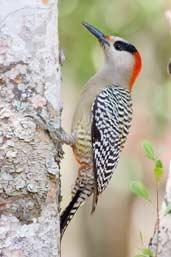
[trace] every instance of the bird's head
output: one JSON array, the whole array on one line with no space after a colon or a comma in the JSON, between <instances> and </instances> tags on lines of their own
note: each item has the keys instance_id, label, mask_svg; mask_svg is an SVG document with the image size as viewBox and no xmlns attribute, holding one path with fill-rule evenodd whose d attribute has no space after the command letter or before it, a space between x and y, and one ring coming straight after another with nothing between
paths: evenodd
<instances>
[{"instance_id":1,"label":"bird's head","mask_svg":"<svg viewBox=\"0 0 171 257\"><path fill-rule=\"evenodd\" d=\"M81 23L96 37L102 46L104 51L105 61L105 65L104 67L105 71L109 77L111 76L115 76L114 81L117 83L122 84L122 83L131 91L135 81L139 74L141 70L142 65L141 61L141 57L135 46L123 39L119 37L112 36L103 34L102 32L93 26L85 22Z\"/></svg>"}]
</instances>

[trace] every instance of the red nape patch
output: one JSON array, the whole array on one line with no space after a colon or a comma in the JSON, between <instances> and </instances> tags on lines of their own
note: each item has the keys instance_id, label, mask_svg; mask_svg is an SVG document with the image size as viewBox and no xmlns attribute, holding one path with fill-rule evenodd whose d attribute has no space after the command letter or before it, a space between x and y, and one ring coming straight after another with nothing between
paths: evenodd
<instances>
[{"instance_id":1,"label":"red nape patch","mask_svg":"<svg viewBox=\"0 0 171 257\"><path fill-rule=\"evenodd\" d=\"M133 88L134 83L140 72L142 67L141 57L138 51L133 54L135 60L135 64L134 65L133 70L129 84L129 88L131 92L132 86Z\"/></svg>"},{"instance_id":2,"label":"red nape patch","mask_svg":"<svg viewBox=\"0 0 171 257\"><path fill-rule=\"evenodd\" d=\"M105 39L109 41L110 41L111 37L110 35L105 35Z\"/></svg>"}]
</instances>

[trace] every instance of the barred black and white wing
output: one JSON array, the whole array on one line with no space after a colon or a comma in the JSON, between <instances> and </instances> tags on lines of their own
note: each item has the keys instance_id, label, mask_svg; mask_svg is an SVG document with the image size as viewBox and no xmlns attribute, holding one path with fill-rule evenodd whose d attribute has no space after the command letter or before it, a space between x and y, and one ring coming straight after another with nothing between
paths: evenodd
<instances>
[{"instance_id":1,"label":"barred black and white wing","mask_svg":"<svg viewBox=\"0 0 171 257\"><path fill-rule=\"evenodd\" d=\"M95 193L97 198L99 194L105 189L113 173L113 169L116 168L119 158L120 153L123 147L126 140L131 123L132 117L132 103L131 96L129 91L119 86L108 85L102 90L96 98L92 107L92 122L91 133L92 139L93 159L95 178L95 187L96 185ZM97 203L97 199L95 201Z\"/></svg>"}]
</instances>

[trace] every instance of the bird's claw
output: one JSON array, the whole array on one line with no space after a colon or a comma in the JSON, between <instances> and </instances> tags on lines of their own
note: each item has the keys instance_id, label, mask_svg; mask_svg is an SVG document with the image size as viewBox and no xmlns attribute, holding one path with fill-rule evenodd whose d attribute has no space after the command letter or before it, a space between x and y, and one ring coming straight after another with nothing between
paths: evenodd
<instances>
[{"instance_id":1,"label":"bird's claw","mask_svg":"<svg viewBox=\"0 0 171 257\"><path fill-rule=\"evenodd\" d=\"M74 145L74 144L76 140L76 136L73 132L73 134L68 134L64 131L65 130L61 128L61 133L60 134L61 138L61 142L69 145Z\"/></svg>"},{"instance_id":2,"label":"bird's claw","mask_svg":"<svg viewBox=\"0 0 171 257\"><path fill-rule=\"evenodd\" d=\"M69 135L65 132L63 128L60 127L58 122L53 122L55 121L49 120L48 121L39 113L35 113L37 114L29 114L24 116L27 117L28 117L33 119L37 126L44 130L48 131L49 134L52 139L55 143L59 143L59 142L63 144L73 145L75 143L76 137L74 134Z\"/></svg>"},{"instance_id":3,"label":"bird's claw","mask_svg":"<svg viewBox=\"0 0 171 257\"><path fill-rule=\"evenodd\" d=\"M44 130L48 130L47 123L45 119L44 120L43 116L38 113L34 114L28 114L23 117L30 118L35 122L37 126Z\"/></svg>"}]
</instances>

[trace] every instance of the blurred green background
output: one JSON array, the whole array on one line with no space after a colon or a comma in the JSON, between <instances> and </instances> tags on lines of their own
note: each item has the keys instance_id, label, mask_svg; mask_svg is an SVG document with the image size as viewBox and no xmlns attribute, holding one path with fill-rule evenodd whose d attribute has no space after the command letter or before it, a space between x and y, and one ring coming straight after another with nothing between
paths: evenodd
<instances>
[{"instance_id":1,"label":"blurred green background","mask_svg":"<svg viewBox=\"0 0 171 257\"><path fill-rule=\"evenodd\" d=\"M164 0L90 0L85 1L81 0L59 0L59 27L60 45L64 50L66 60L62 68L62 97L64 108L62 122L65 129L70 132L71 123L73 112L84 84L99 68L104 60L102 50L94 37L89 34L81 24L82 21L87 21L107 34L118 35L133 43L142 55L143 69L133 91L134 113L133 122L128 141L121 157L117 171L109 186L102 195L94 215L90 217L91 198L78 212L65 233L62 244L62 257L132 257L138 252L138 248L142 247L139 234L142 230L147 245L152 234L155 223L155 212L147 203L134 197L129 190L129 182L133 179L142 179L146 185L150 187L151 193L155 198L154 180L151 172L152 164L145 158L140 145L144 139L150 140L158 150L161 158L164 162L166 177L169 165L169 159L171 155L171 81L167 71L167 64L171 55L171 41L169 25L164 16L166 6ZM62 164L62 191L63 197L62 208L67 205L71 196L70 192L77 174L77 167L70 148L65 146L65 157ZM163 178L161 186L161 198L162 200L165 182Z\"/></svg>"}]
</instances>

